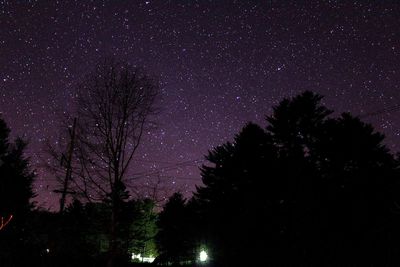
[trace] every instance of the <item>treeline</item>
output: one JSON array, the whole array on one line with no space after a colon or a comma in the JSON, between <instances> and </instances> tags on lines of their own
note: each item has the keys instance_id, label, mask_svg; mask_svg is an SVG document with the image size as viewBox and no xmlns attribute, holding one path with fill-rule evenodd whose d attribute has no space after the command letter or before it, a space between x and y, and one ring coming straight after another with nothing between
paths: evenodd
<instances>
[{"instance_id":1,"label":"treeline","mask_svg":"<svg viewBox=\"0 0 400 267\"><path fill-rule=\"evenodd\" d=\"M154 202L148 199L132 199L126 186L131 179L129 170L134 156L140 143L143 132L147 130L156 108L159 83L142 69L128 63L109 58L98 63L82 80L76 88L76 97L73 110L60 119L61 132L66 133L55 146L49 142L46 148L48 155L46 159L48 174L59 183L55 191L61 193L59 214L52 213L35 208L31 201L34 196L32 186L35 173L30 169L28 159L24 158L25 142L18 138L13 144L9 140L9 130L4 122L0 119L0 266L123 266L129 264L133 255L146 254L156 256L153 238L156 230L155 221ZM73 200L73 204L66 208Z\"/></svg>"},{"instance_id":2,"label":"treeline","mask_svg":"<svg viewBox=\"0 0 400 267\"><path fill-rule=\"evenodd\" d=\"M107 266L130 266L132 254L157 257L152 265L263 266L397 266L400 262L400 160L384 145L384 136L370 125L347 113L336 116L321 103L322 96L311 92L305 92L295 97L282 100L266 118L264 127L249 122L233 140L211 150L206 157L207 161L201 168L202 183L190 199L186 199L179 193L173 194L160 213L155 212L154 201L147 199L131 199L124 183L118 183L119 198L105 197L102 201L90 202L74 200L61 214L43 211L33 205L30 200L33 196L32 183L35 176L23 154L26 145L20 138L10 144L9 129L0 119L0 266ZM111 251L113 261L109 260Z\"/></svg>"},{"instance_id":3,"label":"treeline","mask_svg":"<svg viewBox=\"0 0 400 267\"><path fill-rule=\"evenodd\" d=\"M347 113L336 116L320 102L322 97L311 92L307 92L290 99L285 99L274 108L271 116L267 116L265 128L249 122L231 142L226 143L210 151L207 157L208 162L201 168L203 185L198 187L192 198L186 201L178 193L172 197L160 215L159 252L164 262L177 263L195 260L200 250L204 247L215 266L397 266L400 262L400 216L399 159L391 154L383 142L385 137L370 125Z\"/></svg>"},{"instance_id":4,"label":"treeline","mask_svg":"<svg viewBox=\"0 0 400 267\"><path fill-rule=\"evenodd\" d=\"M0 266L105 266L109 255L109 242L111 205L107 201L83 204L76 198L63 213L46 211L36 205L31 199L36 196L33 192L33 183L36 176L29 166L29 160L24 157L26 142L19 138L14 142L10 142L9 137L10 131L4 120L0 119ZM120 209L118 213L118 232L116 236L119 249L115 266L125 266L130 263L132 253L144 255L157 255L154 238L157 231L155 205L154 201L149 199L138 199L130 200L126 199L120 203Z\"/></svg>"}]
</instances>

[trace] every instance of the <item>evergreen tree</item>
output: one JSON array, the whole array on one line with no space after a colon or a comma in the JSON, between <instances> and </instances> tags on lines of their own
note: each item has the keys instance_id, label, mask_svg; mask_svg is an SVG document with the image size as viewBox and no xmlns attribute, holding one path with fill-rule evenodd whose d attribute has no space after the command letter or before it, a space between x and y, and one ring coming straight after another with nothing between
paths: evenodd
<instances>
[{"instance_id":1,"label":"evergreen tree","mask_svg":"<svg viewBox=\"0 0 400 267\"><path fill-rule=\"evenodd\" d=\"M30 212L33 206L31 200L34 196L32 185L35 176L29 167L29 161L24 156L26 144L22 139L17 138L13 144L9 140L10 131L3 119L0 119L0 216L3 222L9 218L9 224L0 231L0 261L4 267L15 263L19 266L23 266L23 259L22 254L29 255L34 252L29 241L30 235L29 221L30 219Z\"/></svg>"},{"instance_id":2,"label":"evergreen tree","mask_svg":"<svg viewBox=\"0 0 400 267\"><path fill-rule=\"evenodd\" d=\"M398 221L395 203L398 198L399 180L398 163L383 143L385 137L380 133L375 131L371 125L362 122L357 118L345 113L338 118L328 120L323 127L323 133L317 141L315 149L312 154L315 167L321 182L318 201L319 205L318 224L320 230L318 234L320 247L326 254L319 252L322 261L328 258L337 260L337 265L344 261L355 264L379 264L390 265L388 256L398 245L390 242L387 235L398 232L397 227L393 229L390 222ZM396 257L392 256L390 260L394 261Z\"/></svg>"},{"instance_id":3,"label":"evergreen tree","mask_svg":"<svg viewBox=\"0 0 400 267\"><path fill-rule=\"evenodd\" d=\"M9 135L10 131L3 120L0 118L0 216L13 215L13 220L22 220L28 211L32 208L32 204L30 201L34 196L32 185L34 177L34 173L29 170L29 163L23 154L27 145L23 140L19 138L13 143L9 143Z\"/></svg>"},{"instance_id":4,"label":"evergreen tree","mask_svg":"<svg viewBox=\"0 0 400 267\"><path fill-rule=\"evenodd\" d=\"M163 210L159 215L158 223L159 231L156 237L156 244L160 255L159 260L160 262L170 264L178 264L191 258L190 251L191 253L188 234L188 226L189 228L186 206L186 201L180 193L175 193L170 197Z\"/></svg>"},{"instance_id":5,"label":"evergreen tree","mask_svg":"<svg viewBox=\"0 0 400 267\"><path fill-rule=\"evenodd\" d=\"M281 186L276 178L277 164L277 152L272 143L272 139L257 125L249 123L243 129L235 138L234 142L225 144L209 152L207 159L213 164L202 167L203 186L197 188L194 198L199 210L200 227L205 233L205 239L209 241L209 250L213 253L211 257L220 264L231 266L237 264L249 264L249 261L257 259L253 257L239 257L236 255L247 255L264 253L264 248L273 249L276 244L271 241L279 238L270 230L275 229L275 233L279 231L279 217L277 213L275 218L266 217L265 214L271 215L280 204L280 190L276 189ZM258 239L259 236L268 236L268 240L264 239Z\"/></svg>"},{"instance_id":6,"label":"evergreen tree","mask_svg":"<svg viewBox=\"0 0 400 267\"><path fill-rule=\"evenodd\" d=\"M150 256L155 257L158 255L157 250L155 242L155 238L158 229L156 224L157 222L157 215L154 210L155 206L154 201L149 199L140 200L134 201L133 214L133 221L130 226L131 239L130 246L130 251L136 254L140 254L144 257Z\"/></svg>"},{"instance_id":7,"label":"evergreen tree","mask_svg":"<svg viewBox=\"0 0 400 267\"><path fill-rule=\"evenodd\" d=\"M394 264L399 261L396 253L400 248L391 236L400 236L396 224L399 220L397 203L399 187L399 162L383 144L384 136L374 130L372 126L345 113L337 119L328 117L332 112L321 104L322 97L309 91L290 99L284 99L267 119L268 125L265 131L255 124L247 124L232 143L227 143L212 150L207 157L210 163L202 167L203 186L198 187L192 202L197 212L198 228L212 245L213 257L219 266L301 265L311 266L349 264ZM252 255L265 255L261 259Z\"/></svg>"}]
</instances>

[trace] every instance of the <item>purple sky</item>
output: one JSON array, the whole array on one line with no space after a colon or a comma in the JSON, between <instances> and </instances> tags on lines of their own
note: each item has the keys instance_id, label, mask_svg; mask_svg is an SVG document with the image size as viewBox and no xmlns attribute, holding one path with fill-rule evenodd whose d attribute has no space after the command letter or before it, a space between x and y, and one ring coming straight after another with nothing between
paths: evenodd
<instances>
[{"instance_id":1,"label":"purple sky","mask_svg":"<svg viewBox=\"0 0 400 267\"><path fill-rule=\"evenodd\" d=\"M39 174L36 184L39 205L57 209L58 195L50 192L55 188L54 180L39 167L40 158L46 158L43 148L43 140L55 138L59 126L57 113L69 110L75 94L75 86L100 58L112 55L145 67L147 71L159 77L162 84L162 111L158 118L159 125L157 129L148 133L136 158L133 171L153 175L159 171L167 184L174 189L190 192L201 181L197 167L207 150L232 138L248 120L265 125L263 118L284 96L292 96L306 89L315 91L324 95L326 104L337 111L349 111L355 114L363 114L397 105L400 101L400 3L392 1L309 1L304 5L296 1L151 1L44 1L0 1L0 111L15 135L22 135L30 140L29 154ZM387 144L396 152L400 148L400 112L389 112L365 118L387 135Z\"/></svg>"}]
</instances>

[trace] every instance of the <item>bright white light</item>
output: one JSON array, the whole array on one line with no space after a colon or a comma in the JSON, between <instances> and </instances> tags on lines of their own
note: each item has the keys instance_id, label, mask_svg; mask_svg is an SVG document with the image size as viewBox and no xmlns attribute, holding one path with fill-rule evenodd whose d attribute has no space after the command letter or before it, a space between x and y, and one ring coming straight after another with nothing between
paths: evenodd
<instances>
[{"instance_id":1,"label":"bright white light","mask_svg":"<svg viewBox=\"0 0 400 267\"><path fill-rule=\"evenodd\" d=\"M203 250L200 252L200 254L199 258L201 262L203 262L207 261L208 257L207 252Z\"/></svg>"},{"instance_id":2,"label":"bright white light","mask_svg":"<svg viewBox=\"0 0 400 267\"><path fill-rule=\"evenodd\" d=\"M138 254L132 253L132 260L135 260L136 259L142 262L152 263L155 259L156 258L152 256L154 255L150 255L147 257L142 257L141 254Z\"/></svg>"}]
</instances>

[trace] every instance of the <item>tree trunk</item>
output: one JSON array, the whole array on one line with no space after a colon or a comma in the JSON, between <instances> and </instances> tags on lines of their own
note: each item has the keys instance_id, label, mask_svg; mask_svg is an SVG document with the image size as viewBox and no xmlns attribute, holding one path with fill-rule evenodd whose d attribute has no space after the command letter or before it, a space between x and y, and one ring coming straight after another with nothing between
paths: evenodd
<instances>
[{"instance_id":1,"label":"tree trunk","mask_svg":"<svg viewBox=\"0 0 400 267\"><path fill-rule=\"evenodd\" d=\"M108 259L107 266L110 267L114 267L117 253L117 243L116 226L117 222L116 217L117 210L115 197L114 196L112 200L111 217L110 229L109 244Z\"/></svg>"}]
</instances>

